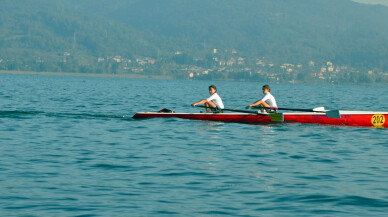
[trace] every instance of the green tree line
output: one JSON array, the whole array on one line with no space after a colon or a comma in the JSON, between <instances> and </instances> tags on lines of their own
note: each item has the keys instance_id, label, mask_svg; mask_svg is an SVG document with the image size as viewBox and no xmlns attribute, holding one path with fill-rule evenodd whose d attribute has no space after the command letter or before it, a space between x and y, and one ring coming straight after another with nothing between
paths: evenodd
<instances>
[{"instance_id":1,"label":"green tree line","mask_svg":"<svg viewBox=\"0 0 388 217\"><path fill-rule=\"evenodd\" d=\"M236 50L239 56L265 58L278 65L284 63L305 64L310 61L319 62L332 61L339 65L346 65L363 72L370 70L380 73L383 79L388 67L388 7L359 4L349 0L245 0L241 1L225 0L117 0L113 1L101 0L35 0L33 4L26 0L2 0L0 10L0 69L5 70L57 71L66 72L129 73L138 66L134 63L108 61L109 57L117 56L134 61L138 58L150 57L156 60L156 64L143 66L143 74L174 74L178 77L185 77L181 70L186 65L195 65L210 68L215 66L210 51L217 49L222 52L224 59L233 57L232 50ZM248 77L242 73L233 74L222 72L210 75L214 77ZM96 61L102 57L104 62ZM182 55L174 55L179 51Z\"/></svg>"}]
</instances>

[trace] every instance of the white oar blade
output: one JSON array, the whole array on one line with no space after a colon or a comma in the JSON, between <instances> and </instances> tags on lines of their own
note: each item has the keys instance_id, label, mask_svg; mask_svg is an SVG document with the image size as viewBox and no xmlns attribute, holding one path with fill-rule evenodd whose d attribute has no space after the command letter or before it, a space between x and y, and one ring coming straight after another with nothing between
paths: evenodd
<instances>
[{"instance_id":1,"label":"white oar blade","mask_svg":"<svg viewBox=\"0 0 388 217\"><path fill-rule=\"evenodd\" d=\"M313 108L313 111L317 112L321 111L325 111L325 108L323 107L315 107L317 108Z\"/></svg>"},{"instance_id":2,"label":"white oar blade","mask_svg":"<svg viewBox=\"0 0 388 217\"><path fill-rule=\"evenodd\" d=\"M331 111L326 111L326 115L330 118L341 118L340 110L329 110Z\"/></svg>"}]
</instances>

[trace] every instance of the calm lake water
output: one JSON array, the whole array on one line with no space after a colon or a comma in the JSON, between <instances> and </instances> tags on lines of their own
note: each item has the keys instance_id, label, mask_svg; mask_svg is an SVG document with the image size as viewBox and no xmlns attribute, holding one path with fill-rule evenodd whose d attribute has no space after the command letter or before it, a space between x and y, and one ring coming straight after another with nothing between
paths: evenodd
<instances>
[{"instance_id":1,"label":"calm lake water","mask_svg":"<svg viewBox=\"0 0 388 217\"><path fill-rule=\"evenodd\" d=\"M256 125L174 119L157 119L135 120L131 118L138 111L157 111L165 107L180 112L197 112L200 108L192 108L189 104L208 97L208 87L211 83L216 85L226 107L241 109L261 97L261 82L224 82L157 80L0 74L0 216L386 216L388 212L388 129L340 127L296 124ZM388 111L388 87L270 84L280 107L309 108L324 106L328 109L369 110Z\"/></svg>"}]
</instances>

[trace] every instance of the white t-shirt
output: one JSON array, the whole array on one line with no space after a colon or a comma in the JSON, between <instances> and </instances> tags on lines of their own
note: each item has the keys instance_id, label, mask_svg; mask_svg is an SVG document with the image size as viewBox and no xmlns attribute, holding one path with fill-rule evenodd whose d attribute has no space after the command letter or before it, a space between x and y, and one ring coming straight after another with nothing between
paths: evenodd
<instances>
[{"instance_id":1,"label":"white t-shirt","mask_svg":"<svg viewBox=\"0 0 388 217\"><path fill-rule=\"evenodd\" d=\"M268 94L267 92L261 100L265 102L271 107L277 107L277 104L275 99L269 91Z\"/></svg>"},{"instance_id":2,"label":"white t-shirt","mask_svg":"<svg viewBox=\"0 0 388 217\"><path fill-rule=\"evenodd\" d=\"M211 101L212 102L218 107L222 109L224 109L224 106L222 101L220 97L217 93L214 93L214 94L210 96L207 100L207 101Z\"/></svg>"}]
</instances>

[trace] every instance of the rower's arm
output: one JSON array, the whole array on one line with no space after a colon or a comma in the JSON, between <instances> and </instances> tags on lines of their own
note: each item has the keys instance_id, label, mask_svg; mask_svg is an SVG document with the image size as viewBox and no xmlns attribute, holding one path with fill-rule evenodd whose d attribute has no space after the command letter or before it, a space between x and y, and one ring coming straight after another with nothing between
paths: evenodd
<instances>
[{"instance_id":1,"label":"rower's arm","mask_svg":"<svg viewBox=\"0 0 388 217\"><path fill-rule=\"evenodd\" d=\"M197 105L203 104L209 101L206 100L208 99L203 99L205 100L202 100L192 104L191 106L193 106L193 107Z\"/></svg>"},{"instance_id":2,"label":"rower's arm","mask_svg":"<svg viewBox=\"0 0 388 217\"><path fill-rule=\"evenodd\" d=\"M264 102L261 100L258 101L252 104L248 105L248 107L250 107L262 104Z\"/></svg>"}]
</instances>

